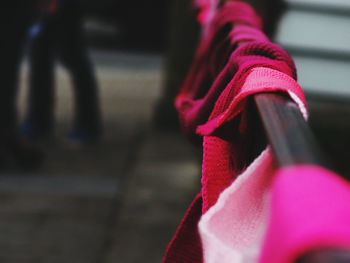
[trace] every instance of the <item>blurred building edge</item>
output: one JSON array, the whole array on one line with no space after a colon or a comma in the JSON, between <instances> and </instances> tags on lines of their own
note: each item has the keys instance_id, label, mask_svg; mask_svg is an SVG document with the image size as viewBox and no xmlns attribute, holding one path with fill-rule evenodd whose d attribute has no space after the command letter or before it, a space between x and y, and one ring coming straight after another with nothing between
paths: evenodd
<instances>
[{"instance_id":1,"label":"blurred building edge","mask_svg":"<svg viewBox=\"0 0 350 263\"><path fill-rule=\"evenodd\" d=\"M191 63L199 34L199 28L195 19L195 11L192 6L192 2L187 0L172 0L168 11L169 17L169 23L168 38L166 54L166 60L162 95L156 107L154 115L154 123L157 129L168 130L178 129L179 125L177 112L174 107L174 99L180 87L188 68ZM254 7L264 20L264 30L268 36L273 37L276 31L278 22L285 10L286 5L283 0L245 0Z\"/></svg>"}]
</instances>

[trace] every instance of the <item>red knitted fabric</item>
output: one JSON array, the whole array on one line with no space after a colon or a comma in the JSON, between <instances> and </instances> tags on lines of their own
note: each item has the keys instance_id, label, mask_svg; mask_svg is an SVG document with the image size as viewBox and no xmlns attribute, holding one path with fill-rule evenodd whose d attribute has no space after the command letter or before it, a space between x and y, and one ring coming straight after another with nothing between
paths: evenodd
<instances>
[{"instance_id":1,"label":"red knitted fabric","mask_svg":"<svg viewBox=\"0 0 350 263\"><path fill-rule=\"evenodd\" d=\"M232 2L219 10L213 20L207 35L202 38L197 50L193 64L176 99L175 105L179 112L179 115L182 122L184 132L189 136L193 136L197 125L205 122L208 118L215 101L218 97L221 91L226 85L230 78L234 73L230 66L226 69L230 72L220 74L223 78L216 80L217 76L225 66L232 51L235 47L235 43L231 40L238 34L233 31L231 37L230 33L236 24L244 24L254 28L260 28L260 20L256 15L250 6L242 2ZM250 37L256 38L256 35L251 34ZM215 85L211 86L215 79ZM212 91L208 92L209 88Z\"/></svg>"},{"instance_id":2,"label":"red knitted fabric","mask_svg":"<svg viewBox=\"0 0 350 263\"><path fill-rule=\"evenodd\" d=\"M198 263L203 261L202 254L202 250L200 238L198 229L197 225L202 214L201 210L202 208L201 196L199 193L196 197L190 206L175 234L168 246L164 257L162 262L171 263L178 263L182 262L191 263Z\"/></svg>"},{"instance_id":3,"label":"red knitted fabric","mask_svg":"<svg viewBox=\"0 0 350 263\"><path fill-rule=\"evenodd\" d=\"M249 119L246 109L249 96L261 92L281 92L287 95L291 93L296 95L301 101L305 101L302 90L294 85L286 86L280 86L269 83L269 79L288 78L287 82L296 80L296 71L294 63L290 56L278 46L270 42L260 29L260 20L250 6L242 2L230 2L219 9L212 20L207 33L203 37L198 47L194 62L176 100L175 105L179 112L181 122L185 133L192 138L203 138L202 191L195 204L191 206L168 248L163 262L190 263L202 263L202 252L199 243L197 224L200 217L199 205L202 204L202 213L206 212L217 200L219 195L237 176L249 163L248 145L251 139L246 130L254 120ZM267 80L262 82L256 82L246 78L253 72L260 79ZM272 69L267 77L258 68L267 68ZM255 85L245 85L246 81L251 81Z\"/></svg>"}]
</instances>

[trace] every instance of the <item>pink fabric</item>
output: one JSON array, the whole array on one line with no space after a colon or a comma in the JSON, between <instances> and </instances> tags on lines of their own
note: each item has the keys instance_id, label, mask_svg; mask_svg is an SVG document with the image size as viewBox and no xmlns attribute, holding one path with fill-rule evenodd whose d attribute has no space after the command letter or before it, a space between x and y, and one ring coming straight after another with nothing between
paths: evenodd
<instances>
[{"instance_id":1,"label":"pink fabric","mask_svg":"<svg viewBox=\"0 0 350 263\"><path fill-rule=\"evenodd\" d=\"M323 168L312 165L303 165L284 168L277 171L273 164L270 150L266 150L221 194L217 202L202 217L199 224L199 229L204 251L204 262L209 263L253 262L266 263L292 263L308 252L323 249L345 249L350 250L350 212L349 208L350 198L350 185L338 175Z\"/></svg>"},{"instance_id":2,"label":"pink fabric","mask_svg":"<svg viewBox=\"0 0 350 263\"><path fill-rule=\"evenodd\" d=\"M233 96L232 92L237 94L246 77L250 72L250 70L256 67L265 67L277 70L286 74L292 78L296 79L296 72L294 63L288 54L279 47L267 41L262 37L262 33L254 35L257 30L247 30L247 26L241 26L237 25L231 34L230 39L219 41L218 45L208 45L209 53L202 57L199 51L198 57L190 71L178 96L177 96L175 105L179 112L181 122L185 133L191 137L194 137L197 126L205 123L208 119L214 107L215 103L225 103L216 101L222 93L226 93L226 98ZM237 47L239 41L243 42ZM224 100L225 96L220 96Z\"/></svg>"},{"instance_id":3,"label":"pink fabric","mask_svg":"<svg viewBox=\"0 0 350 263\"><path fill-rule=\"evenodd\" d=\"M271 162L271 155L268 149L252 163L252 149L255 145L252 134L255 122L249 115L248 98L254 94L264 92L277 92L285 94L295 101L306 118L307 114L303 92L296 82L296 71L294 63L290 56L278 46L271 43L261 31L261 20L249 5L240 1L233 1L209 14L210 5L203 13L204 31L194 61L175 102L184 131L189 137L203 140L202 190L190 207L168 247L162 263L202 263L250 262L271 263L289 263L308 249L332 246L350 248L350 214L346 206L350 201L348 185L329 171L313 166L304 166L282 169L277 175L273 175L274 168ZM201 230L203 246L200 241L197 225L202 215Z\"/></svg>"},{"instance_id":4,"label":"pink fabric","mask_svg":"<svg viewBox=\"0 0 350 263\"><path fill-rule=\"evenodd\" d=\"M198 129L204 135L203 150L202 187L201 198L197 200L197 204L201 202L203 214L215 204L220 193L230 185L237 176L249 163L245 164L246 160L246 156L244 152L247 147L247 140L251 139L244 129L237 129L237 127L247 127L241 123L249 121L241 117L246 107L246 101L249 96L258 92L270 92L274 91L283 92L290 95L294 98L306 116L305 102L303 94L300 87L294 79L288 75L274 69L263 67L257 67L251 69L245 79L241 86L237 86L238 93L232 92L228 94L224 92L220 95L218 101L225 99L231 103L216 103L210 120ZM182 259L186 255L185 251L191 251L191 255L201 253L201 247L195 246L197 239L182 238L187 234L195 231L187 226L193 226L193 222L198 222L199 218L202 213L198 214L198 204L195 209L191 207L185 219L180 226L172 242L168 248L168 252L163 262L177 262L175 261L169 261L169 253L175 259L178 254ZM201 258L196 259L189 255L184 262L202 262ZM193 214L200 215L195 218L188 215ZM232 86L227 86L229 89L233 90ZM234 124L238 120L239 126ZM223 108L224 104L228 108ZM248 252L247 256L251 256Z\"/></svg>"},{"instance_id":5,"label":"pink fabric","mask_svg":"<svg viewBox=\"0 0 350 263\"><path fill-rule=\"evenodd\" d=\"M194 3L194 4L198 9L198 15L197 17L198 21L202 26L209 23L216 9L218 0L195 0Z\"/></svg>"},{"instance_id":6,"label":"pink fabric","mask_svg":"<svg viewBox=\"0 0 350 263\"><path fill-rule=\"evenodd\" d=\"M206 213L216 202L220 194L248 167L252 160L251 137L251 126L255 121L248 118L247 101L251 95L261 92L281 92L291 97L302 106L306 103L302 91L296 82L296 69L293 61L287 53L278 46L269 42L266 36L260 30L261 24L259 19L252 8L245 3L239 1L226 4L216 11L208 26L208 32L202 38L197 50L194 62L186 79L176 99L176 107L179 113L184 132L192 138L203 138L202 191L190 208L180 226L168 248L163 260L164 263L175 262L198 263L202 262L202 248L198 243L196 224L202 214ZM203 211L197 211L199 206Z\"/></svg>"},{"instance_id":7,"label":"pink fabric","mask_svg":"<svg viewBox=\"0 0 350 263\"><path fill-rule=\"evenodd\" d=\"M190 263L199 263L203 261L202 254L202 248L198 230L197 225L202 214L201 212L202 206L201 197L199 193L196 197L190 206L178 228L173 238L168 245L164 256L161 262L172 263L179 263L183 262Z\"/></svg>"},{"instance_id":8,"label":"pink fabric","mask_svg":"<svg viewBox=\"0 0 350 263\"><path fill-rule=\"evenodd\" d=\"M204 250L204 262L213 263L226 263L257 262L268 219L268 193L275 170L272 158L271 150L267 149L220 195L218 202L200 219L199 228Z\"/></svg>"},{"instance_id":9,"label":"pink fabric","mask_svg":"<svg viewBox=\"0 0 350 263\"><path fill-rule=\"evenodd\" d=\"M246 101L249 96L259 93L268 92L277 92L289 94L293 98L298 98L296 101L300 108L304 116L307 116L307 110L305 104L305 97L301 88L293 78L282 72L274 69L263 67L256 67L251 69L245 79L243 84L235 78L228 84L218 101L217 104L226 104L228 108L223 111L220 106L220 108L217 112L213 111L208 122L197 127L197 133L203 135L208 135L212 133L221 126L230 121L243 111L246 107ZM229 93L233 93L231 97ZM220 101L221 97L223 101Z\"/></svg>"},{"instance_id":10,"label":"pink fabric","mask_svg":"<svg viewBox=\"0 0 350 263\"><path fill-rule=\"evenodd\" d=\"M305 252L315 249L326 248L339 248L350 249L350 211L349 207L350 201L350 185L338 175L323 168L315 166L302 166L285 168L279 171L275 177L272 187L272 195L270 221L259 263L291 263Z\"/></svg>"},{"instance_id":11,"label":"pink fabric","mask_svg":"<svg viewBox=\"0 0 350 263\"><path fill-rule=\"evenodd\" d=\"M260 28L260 21L250 6L244 3L238 2L233 2L216 12L207 35L203 36L198 46L192 66L183 85L176 101L177 107L181 107L181 104L183 104L182 99L188 98L195 99L201 94L201 90L207 91L215 78L225 65L232 51L232 49L229 37L228 39L229 32L234 26L244 24L256 28ZM225 26L229 26L227 36L222 32L225 28ZM219 53L218 56L213 57L213 53ZM251 38L254 38L255 34L252 34ZM214 52L215 50L219 52Z\"/></svg>"},{"instance_id":12,"label":"pink fabric","mask_svg":"<svg viewBox=\"0 0 350 263\"><path fill-rule=\"evenodd\" d=\"M219 97L217 102L208 121L197 128L197 132L204 136L203 149L202 184L203 212L206 212L216 202L219 195L225 188L227 188L243 169L249 165L246 161L246 156L245 152L251 138L246 130L249 122L242 113L247 107L247 99L254 94L264 92L278 92L285 93L295 100L305 117L307 116L305 102L305 98L301 89L297 82L286 74L270 68L257 67L252 69L246 77L244 83L238 83L242 86L234 86L234 82L229 84ZM235 120L239 120L235 127L231 125Z\"/></svg>"},{"instance_id":13,"label":"pink fabric","mask_svg":"<svg viewBox=\"0 0 350 263\"><path fill-rule=\"evenodd\" d=\"M267 42L269 41L267 37L259 28L250 26L248 25L241 24L234 27L230 33L231 45L238 45L241 43L255 41Z\"/></svg>"},{"instance_id":14,"label":"pink fabric","mask_svg":"<svg viewBox=\"0 0 350 263\"><path fill-rule=\"evenodd\" d=\"M246 107L246 101L249 96L258 92L283 92L290 95L296 102L306 118L307 114L304 97L301 89L295 80L286 74L270 68L258 67L252 69L246 77L237 94L233 93L231 98L226 99L231 102L225 104L228 108L222 108L222 104L216 103L210 121L196 129L204 135L204 150L202 182L203 216L199 224L204 254L204 262L212 263L247 262L257 262L262 243L264 233L267 226L268 203L267 195L275 170L272 160L271 152L267 150L246 169L242 174L238 175L243 167L241 163L245 160L245 150L250 136L245 137L248 120L243 118ZM239 127L243 127L236 135L234 129L226 124L234 121L241 114ZM227 137L220 135L219 129L232 133ZM223 92L219 98L219 103L221 96L227 95Z\"/></svg>"}]
</instances>

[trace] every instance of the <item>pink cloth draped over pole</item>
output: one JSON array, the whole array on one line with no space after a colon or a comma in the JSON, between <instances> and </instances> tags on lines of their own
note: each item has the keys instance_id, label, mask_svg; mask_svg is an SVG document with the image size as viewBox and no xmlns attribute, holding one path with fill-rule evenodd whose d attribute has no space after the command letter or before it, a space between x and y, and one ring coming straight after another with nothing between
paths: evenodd
<instances>
[{"instance_id":1,"label":"pink cloth draped over pole","mask_svg":"<svg viewBox=\"0 0 350 263\"><path fill-rule=\"evenodd\" d=\"M250 139L250 134L246 134L246 130L247 126L250 121L243 113L247 107L247 99L252 95L263 92L277 92L284 93L296 102L306 118L307 116L305 102L305 98L300 87L294 79L286 74L275 69L264 67L256 67L249 70L248 75L244 75L244 82L234 78L227 86L218 99L208 121L204 124L197 127L197 132L204 136L203 147L202 184L203 212L205 212L216 202L219 195L238 175L248 165L245 160L247 143ZM234 123L236 118L240 122L234 127L226 124Z\"/></svg>"},{"instance_id":2,"label":"pink cloth draped over pole","mask_svg":"<svg viewBox=\"0 0 350 263\"><path fill-rule=\"evenodd\" d=\"M199 138L204 136L203 145L204 152L203 159L202 191L190 208L167 249L163 261L168 263L175 262L197 263L202 262L203 253L196 223L198 223L202 214L206 212L216 201L220 193L229 186L241 171L249 165L244 154L245 143L249 137L245 133L244 128L246 120L241 121L242 114L245 110L248 97L255 93L267 91L265 87L258 87L254 90L249 87L249 91L243 87L246 79L253 69L260 68L265 68L278 71L293 79L297 78L294 63L288 54L278 46L269 42L266 36L260 30L261 25L260 19L249 5L242 2L233 2L225 5L216 12L211 21L208 33L202 37L198 47L194 62L176 100L176 104L185 133L189 136ZM270 87L268 91L278 91L289 95L288 87ZM300 100L305 101L300 87L295 86L298 90L294 92L300 96ZM240 100L235 100L236 106L231 104L236 96Z\"/></svg>"},{"instance_id":3,"label":"pink cloth draped over pole","mask_svg":"<svg viewBox=\"0 0 350 263\"><path fill-rule=\"evenodd\" d=\"M241 159L246 145L244 135L234 138L232 126L225 127L225 123L229 123L240 116L240 122L238 128L241 134L244 134L246 125L250 120L243 117L247 107L246 103L248 97L259 92L280 92L290 96L298 105L305 118L307 118L304 96L300 87L292 77L275 69L264 67L255 67L250 70L248 75L240 85L239 92L235 93L230 85L227 86L227 93L232 93L231 98L224 91L219 98L207 123L198 127L197 131L204 135L204 153L202 173L202 182L203 216L199 224L200 234L203 247L203 262L209 263L250 262L257 262L260 251L265 230L268 224L267 218L269 213L267 195L276 168L273 164L271 150L266 150L241 174L233 164ZM221 129L227 130L224 132L232 132L228 141L218 139L217 132ZM240 146L237 142L244 142ZM232 180L234 175L237 180ZM226 105L224 109L221 105Z\"/></svg>"},{"instance_id":4,"label":"pink cloth draped over pole","mask_svg":"<svg viewBox=\"0 0 350 263\"><path fill-rule=\"evenodd\" d=\"M203 261L209 263L251 262L268 263L292 263L308 252L323 249L339 249L350 250L350 211L348 207L350 200L350 185L338 175L323 168L313 165L299 165L278 169L274 167L270 150L266 150L263 154L254 161L220 196L218 201L201 219L199 225L201 239L203 243Z\"/></svg>"},{"instance_id":5,"label":"pink cloth draped over pole","mask_svg":"<svg viewBox=\"0 0 350 263\"><path fill-rule=\"evenodd\" d=\"M175 102L184 132L190 138L203 141L202 188L187 212L168 247L163 259L163 263L238 262L257 262L261 253L261 263L266 263L271 255L276 237L274 230L267 218L272 213L271 219L283 225L277 216L282 210L267 196L277 169L273 166L271 153L268 149L253 162L249 146L252 142L250 126L256 122L249 114L249 98L255 94L265 92L277 92L289 97L297 103L305 118L307 114L305 98L302 90L296 81L296 68L289 54L277 45L270 42L261 31L261 20L249 5L240 1L233 1L225 4L213 12L205 25L206 32L202 35L193 63ZM243 184L245 177L251 188L260 190L248 197L249 188L239 188L241 194L233 200L238 207L241 199L254 208L246 214L236 213L247 220L239 221L236 216L231 218L243 224L241 230L237 224L237 235L243 238L246 228L259 225L258 231L245 240L247 245L239 244L239 240L235 243L228 242L224 244L235 256L236 261L232 261L231 254L216 253L221 247L213 245L210 231L219 225L210 225L212 210L220 206L219 196L231 187L237 188L236 184ZM197 227L201 218L208 223L202 223L201 234ZM230 226L221 221L222 232L226 231ZM272 203L271 211L268 209L269 199ZM284 256L284 251L282 256L276 257L275 263ZM282 249L288 252L286 244ZM255 176L261 180L255 181Z\"/></svg>"}]
</instances>

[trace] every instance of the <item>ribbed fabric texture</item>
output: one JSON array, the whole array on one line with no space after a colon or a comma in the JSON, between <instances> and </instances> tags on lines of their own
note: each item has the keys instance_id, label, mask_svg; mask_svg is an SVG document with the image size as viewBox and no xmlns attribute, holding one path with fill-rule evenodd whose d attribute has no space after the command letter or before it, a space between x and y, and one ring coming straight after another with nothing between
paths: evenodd
<instances>
[{"instance_id":1,"label":"ribbed fabric texture","mask_svg":"<svg viewBox=\"0 0 350 263\"><path fill-rule=\"evenodd\" d=\"M333 173L317 166L297 166L276 171L272 159L272 155L268 147L253 163L249 146L252 142L251 127L256 121L249 116L249 99L253 94L271 92L284 94L296 102L305 118L307 118L307 111L304 93L296 81L296 71L294 63L290 56L277 45L271 43L261 31L260 19L249 5L239 1L231 1L216 9L216 0L196 0L201 9L199 17L204 31L193 63L175 102L184 132L189 138L203 142L202 189L188 210L167 249L162 263L227 263L231 262L291 263L305 252L318 248L336 247L350 249L350 213L348 207L350 200L350 186Z\"/></svg>"},{"instance_id":2,"label":"ribbed fabric texture","mask_svg":"<svg viewBox=\"0 0 350 263\"><path fill-rule=\"evenodd\" d=\"M201 239L203 243L204 263L230 263L257 262L262 245L264 234L268 224L269 206L268 193L272 179L275 173L271 152L267 149L241 174L243 163L247 161L245 153L247 147L246 143L250 138L245 129L252 120L245 118L246 101L249 96L258 92L280 92L290 94L298 105L305 118L307 117L305 102L301 89L295 80L286 74L271 68L257 67L252 69L237 93L223 109L221 103L216 103L209 121L197 129L204 136L203 155L202 182L203 216L199 223ZM229 125L237 119L239 123L236 128ZM227 94L223 92L220 97Z\"/></svg>"},{"instance_id":3,"label":"ribbed fabric texture","mask_svg":"<svg viewBox=\"0 0 350 263\"><path fill-rule=\"evenodd\" d=\"M166 251L162 262L171 263L178 263L182 262L191 263L198 263L203 262L202 252L202 248L199 234L197 226L201 216L202 203L200 193L193 201L178 228Z\"/></svg>"},{"instance_id":4,"label":"ribbed fabric texture","mask_svg":"<svg viewBox=\"0 0 350 263\"><path fill-rule=\"evenodd\" d=\"M173 239L168 246L163 262L175 262L196 263L203 262L203 253L198 234L197 225L202 214L206 212L217 200L220 193L231 184L236 177L246 166L247 161L242 153L245 149L245 133L240 115L245 110L247 97L254 93L266 91L266 87L260 85L254 89L250 85L244 86L247 77L254 70L255 74L263 74L256 68L265 68L281 72L293 81L296 77L296 71L294 63L288 54L277 45L271 43L261 31L261 20L249 5L240 1L235 1L226 4L216 11L209 24L206 25L206 34L203 35L198 47L193 64L176 99L175 105L178 110L184 133L191 138L199 139L203 138L203 156L202 189L201 193L190 207L184 219L181 223ZM269 87L271 91L277 90L288 94L288 88L278 87ZM302 90L294 90L303 102Z\"/></svg>"},{"instance_id":5,"label":"ribbed fabric texture","mask_svg":"<svg viewBox=\"0 0 350 263\"><path fill-rule=\"evenodd\" d=\"M302 90L295 80L284 73L270 68L261 67L257 67L251 70L244 83L240 83L236 88L240 91L236 93L230 84L221 94L208 120L205 124L198 126L197 133L204 136L203 143L202 185L203 209L204 213L216 202L219 195L238 175L247 165L247 143L250 139L251 134L247 134L245 129L249 124L250 120L243 114L247 106L247 99L254 94L264 92L279 92L289 94L293 94L292 98L299 98L296 100L305 117L307 116L305 104L305 99Z\"/></svg>"},{"instance_id":6,"label":"ribbed fabric texture","mask_svg":"<svg viewBox=\"0 0 350 263\"><path fill-rule=\"evenodd\" d=\"M194 137L197 126L207 121L216 102L223 91L230 84L231 87L227 88L225 92L231 92L235 93L240 92L238 88L244 81L245 76L249 73L249 70L255 67L270 67L285 73L293 78L296 78L296 72L294 63L288 54L278 46L269 42L267 38L260 30L260 20L251 7L243 2L231 2L218 10L209 27L209 31L207 35L203 36L197 50L193 64L175 101L175 105L179 113L184 132L190 137Z\"/></svg>"},{"instance_id":7,"label":"ribbed fabric texture","mask_svg":"<svg viewBox=\"0 0 350 263\"><path fill-rule=\"evenodd\" d=\"M268 223L269 205L269 201L267 193L274 175L275 169L270 149L267 149L221 194L217 203L209 209L207 213L201 218L199 225L200 234L203 244L204 262L213 263L228 263L257 262L262 242Z\"/></svg>"},{"instance_id":8,"label":"ribbed fabric texture","mask_svg":"<svg viewBox=\"0 0 350 263\"><path fill-rule=\"evenodd\" d=\"M205 26L205 31L198 46L194 61L175 102L180 118L184 133L190 138L203 141L202 190L190 207L168 247L163 259L164 263L172 262L197 263L203 262L203 250L199 236L197 226L200 219L217 201L219 196L237 177L249 164L247 145L250 139L247 129L251 120L247 116L246 112L248 99L251 95L261 92L280 92L290 96L303 107L305 113L305 99L302 91L296 82L296 71L294 63L290 56L280 47L272 43L268 39L261 31L261 20L249 5L240 1L234 1L226 4L216 11Z\"/></svg>"}]
</instances>

